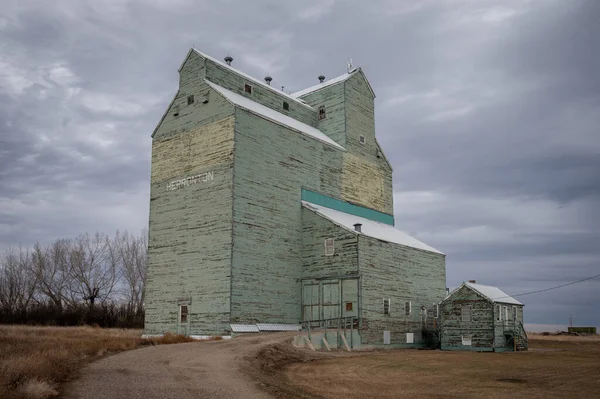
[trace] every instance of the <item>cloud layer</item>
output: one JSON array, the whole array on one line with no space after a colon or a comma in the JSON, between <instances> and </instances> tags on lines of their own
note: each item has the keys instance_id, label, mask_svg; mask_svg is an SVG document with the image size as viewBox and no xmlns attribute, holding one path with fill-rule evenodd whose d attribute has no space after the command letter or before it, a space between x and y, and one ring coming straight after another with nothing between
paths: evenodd
<instances>
[{"instance_id":1,"label":"cloud layer","mask_svg":"<svg viewBox=\"0 0 600 399\"><path fill-rule=\"evenodd\" d=\"M377 136L394 168L395 205L397 226L447 253L448 287L468 279L499 286L511 294L540 289L597 274L600 269L600 84L600 55L594 50L600 33L600 4L595 1L527 0L487 1L449 0L431 1L308 1L304 2L155 0L66 1L5 0L0 13L0 248L22 243L27 245L85 231L139 230L147 224L151 133L177 87L177 69L191 45L218 58L232 54L236 67L258 78L271 74L274 84L292 92L314 84L321 73L329 78L342 74L349 58L364 68L376 93ZM520 299L526 303L527 322L565 324L571 312L576 323L599 325L600 313L593 305L600 300L599 279Z\"/></svg>"}]
</instances>

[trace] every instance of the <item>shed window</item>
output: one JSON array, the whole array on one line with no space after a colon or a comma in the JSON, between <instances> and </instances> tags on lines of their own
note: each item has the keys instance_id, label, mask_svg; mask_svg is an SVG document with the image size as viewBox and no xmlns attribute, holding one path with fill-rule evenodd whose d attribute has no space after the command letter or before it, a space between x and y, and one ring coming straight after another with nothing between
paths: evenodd
<instances>
[{"instance_id":1,"label":"shed window","mask_svg":"<svg viewBox=\"0 0 600 399\"><path fill-rule=\"evenodd\" d=\"M252 94L252 86L246 83L244 86L244 91L249 94Z\"/></svg>"},{"instance_id":2,"label":"shed window","mask_svg":"<svg viewBox=\"0 0 600 399\"><path fill-rule=\"evenodd\" d=\"M471 320L471 306L467 305L468 306L462 306L461 311L461 320L464 322L470 322Z\"/></svg>"},{"instance_id":3,"label":"shed window","mask_svg":"<svg viewBox=\"0 0 600 399\"><path fill-rule=\"evenodd\" d=\"M361 135L359 137L359 142L364 145L365 143L366 145L366 140L365 136Z\"/></svg>"},{"instance_id":4,"label":"shed window","mask_svg":"<svg viewBox=\"0 0 600 399\"><path fill-rule=\"evenodd\" d=\"M435 304L434 307L434 318L439 318L439 304Z\"/></svg>"},{"instance_id":5,"label":"shed window","mask_svg":"<svg viewBox=\"0 0 600 399\"><path fill-rule=\"evenodd\" d=\"M289 111L289 103L284 101L283 104L283 109L287 111Z\"/></svg>"},{"instance_id":6,"label":"shed window","mask_svg":"<svg viewBox=\"0 0 600 399\"><path fill-rule=\"evenodd\" d=\"M324 243L325 249L325 254L326 256L330 256L334 255L335 252L334 247L334 238L326 238Z\"/></svg>"},{"instance_id":7,"label":"shed window","mask_svg":"<svg viewBox=\"0 0 600 399\"><path fill-rule=\"evenodd\" d=\"M512 308L512 318L513 322L516 322L517 316L517 308L518 307L514 306Z\"/></svg>"},{"instance_id":8,"label":"shed window","mask_svg":"<svg viewBox=\"0 0 600 399\"><path fill-rule=\"evenodd\" d=\"M462 345L465 346L471 346L472 344L472 335L462 335L461 337Z\"/></svg>"},{"instance_id":9,"label":"shed window","mask_svg":"<svg viewBox=\"0 0 600 399\"><path fill-rule=\"evenodd\" d=\"M346 302L346 311L352 311L353 309L353 303L351 302Z\"/></svg>"},{"instance_id":10,"label":"shed window","mask_svg":"<svg viewBox=\"0 0 600 399\"><path fill-rule=\"evenodd\" d=\"M326 111L324 106L320 106L318 110L318 119L321 120L325 119L326 117Z\"/></svg>"},{"instance_id":11,"label":"shed window","mask_svg":"<svg viewBox=\"0 0 600 399\"><path fill-rule=\"evenodd\" d=\"M390 315L390 300L389 298L387 299L383 299L383 311L384 315Z\"/></svg>"},{"instance_id":12,"label":"shed window","mask_svg":"<svg viewBox=\"0 0 600 399\"><path fill-rule=\"evenodd\" d=\"M411 306L411 301L406 301L405 304L405 316L410 316L411 314L412 307Z\"/></svg>"},{"instance_id":13,"label":"shed window","mask_svg":"<svg viewBox=\"0 0 600 399\"><path fill-rule=\"evenodd\" d=\"M496 319L497 321L501 321L502 319L502 312L501 305L496 305Z\"/></svg>"},{"instance_id":14,"label":"shed window","mask_svg":"<svg viewBox=\"0 0 600 399\"><path fill-rule=\"evenodd\" d=\"M188 321L188 306L186 305L181 305L180 308L180 323L187 323Z\"/></svg>"},{"instance_id":15,"label":"shed window","mask_svg":"<svg viewBox=\"0 0 600 399\"><path fill-rule=\"evenodd\" d=\"M187 97L187 101L188 105L190 105L194 103L194 95L190 95Z\"/></svg>"},{"instance_id":16,"label":"shed window","mask_svg":"<svg viewBox=\"0 0 600 399\"><path fill-rule=\"evenodd\" d=\"M509 319L509 310L507 306L502 307L504 308L504 317L505 321L508 321Z\"/></svg>"}]
</instances>

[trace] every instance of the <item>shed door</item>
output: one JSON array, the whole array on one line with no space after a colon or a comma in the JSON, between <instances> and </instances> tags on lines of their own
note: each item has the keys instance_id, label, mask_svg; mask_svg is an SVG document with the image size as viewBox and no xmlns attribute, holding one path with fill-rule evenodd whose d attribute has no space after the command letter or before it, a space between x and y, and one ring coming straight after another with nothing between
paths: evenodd
<instances>
[{"instance_id":1,"label":"shed door","mask_svg":"<svg viewBox=\"0 0 600 399\"><path fill-rule=\"evenodd\" d=\"M336 319L339 317L340 301L340 280L333 280L331 281L323 282L323 319Z\"/></svg>"},{"instance_id":2,"label":"shed door","mask_svg":"<svg viewBox=\"0 0 600 399\"><path fill-rule=\"evenodd\" d=\"M320 320L319 310L320 306L319 283L317 282L305 282L303 286L302 292L303 296L303 320Z\"/></svg>"}]
</instances>

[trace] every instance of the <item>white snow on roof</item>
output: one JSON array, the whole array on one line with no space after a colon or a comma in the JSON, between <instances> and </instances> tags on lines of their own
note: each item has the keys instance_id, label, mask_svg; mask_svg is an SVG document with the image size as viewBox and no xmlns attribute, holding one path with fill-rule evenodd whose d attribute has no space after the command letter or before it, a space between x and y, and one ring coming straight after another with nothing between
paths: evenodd
<instances>
[{"instance_id":1,"label":"white snow on roof","mask_svg":"<svg viewBox=\"0 0 600 399\"><path fill-rule=\"evenodd\" d=\"M342 75L332 79L323 82L305 89L292 93L292 97L299 97L304 95L321 89L344 81L351 77L351 76L360 69L355 69L350 73L346 73Z\"/></svg>"},{"instance_id":2,"label":"white snow on roof","mask_svg":"<svg viewBox=\"0 0 600 399\"><path fill-rule=\"evenodd\" d=\"M205 79L205 82L212 88L224 96L228 100L237 106L266 119L292 129L338 149L345 150L345 148L341 146L327 136L319 130L295 119L274 110L236 93L215 84Z\"/></svg>"},{"instance_id":3,"label":"white snow on roof","mask_svg":"<svg viewBox=\"0 0 600 399\"><path fill-rule=\"evenodd\" d=\"M252 82L261 86L277 94L285 97L309 109L314 110L314 108L309 105L305 102L298 99L293 96L288 94L281 90L277 90L277 89L249 75L234 68L229 65L198 50L194 48L193 51L205 58L226 68L240 76L252 81Z\"/></svg>"},{"instance_id":4,"label":"white snow on roof","mask_svg":"<svg viewBox=\"0 0 600 399\"><path fill-rule=\"evenodd\" d=\"M523 304L498 288L497 287L484 285L473 283L465 282L464 284L488 299L494 302L498 302L510 304L521 305Z\"/></svg>"},{"instance_id":5,"label":"white snow on roof","mask_svg":"<svg viewBox=\"0 0 600 399\"><path fill-rule=\"evenodd\" d=\"M357 233L384 241L394 243L435 253L444 254L433 248L401 231L390 225L346 213L311 203L306 201L302 201L303 206L314 211L318 214L347 229ZM362 224L360 233L355 231L354 224Z\"/></svg>"}]
</instances>

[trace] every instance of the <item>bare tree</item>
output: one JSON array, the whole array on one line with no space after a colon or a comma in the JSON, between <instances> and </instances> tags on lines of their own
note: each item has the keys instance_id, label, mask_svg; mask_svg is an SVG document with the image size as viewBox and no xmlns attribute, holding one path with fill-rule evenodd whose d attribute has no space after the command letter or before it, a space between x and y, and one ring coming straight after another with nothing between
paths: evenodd
<instances>
[{"instance_id":1,"label":"bare tree","mask_svg":"<svg viewBox=\"0 0 600 399\"><path fill-rule=\"evenodd\" d=\"M6 311L13 313L26 310L33 299L36 290L37 282L34 274L30 273L31 269L30 265L31 259L29 252L21 247L17 250L10 248L6 251L0 261L0 306Z\"/></svg>"},{"instance_id":2,"label":"bare tree","mask_svg":"<svg viewBox=\"0 0 600 399\"><path fill-rule=\"evenodd\" d=\"M118 277L118 265L110 259L108 248L108 237L103 234L97 233L91 236L86 233L75 238L69 252L69 262L70 294L72 299L84 299L92 309L97 300L102 304L109 299L117 283Z\"/></svg>"},{"instance_id":3,"label":"bare tree","mask_svg":"<svg viewBox=\"0 0 600 399\"><path fill-rule=\"evenodd\" d=\"M33 247L31 267L32 265L32 271L35 275L38 281L38 292L51 302L53 306L60 310L67 304L72 304L68 290L70 286L70 267L69 258L71 247L71 241L63 239L59 239L44 247L38 243Z\"/></svg>"},{"instance_id":4,"label":"bare tree","mask_svg":"<svg viewBox=\"0 0 600 399\"><path fill-rule=\"evenodd\" d=\"M121 268L120 276L122 277L125 288L125 295L130 313L142 311L143 307L147 265L147 230L143 229L140 236L135 236L126 232L122 235L117 231L115 238L110 241L110 247L111 259L118 259L118 263Z\"/></svg>"}]
</instances>

